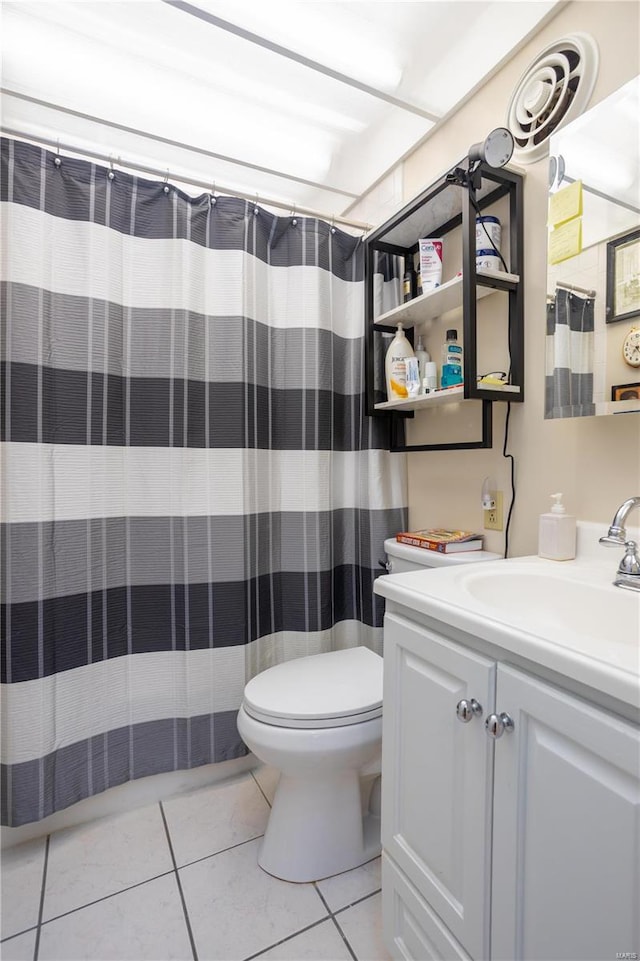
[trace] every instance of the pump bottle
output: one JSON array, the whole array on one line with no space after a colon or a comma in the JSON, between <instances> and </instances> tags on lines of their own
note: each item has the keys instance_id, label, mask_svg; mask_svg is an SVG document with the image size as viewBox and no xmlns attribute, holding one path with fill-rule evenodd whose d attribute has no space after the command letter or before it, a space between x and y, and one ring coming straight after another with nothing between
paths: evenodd
<instances>
[{"instance_id":1,"label":"pump bottle","mask_svg":"<svg viewBox=\"0 0 640 961\"><path fill-rule=\"evenodd\" d=\"M540 557L559 561L573 559L576 555L576 517L567 513L562 501L562 492L550 495L554 502L550 512L541 514L539 521L539 540L538 553Z\"/></svg>"},{"instance_id":2,"label":"pump bottle","mask_svg":"<svg viewBox=\"0 0 640 961\"><path fill-rule=\"evenodd\" d=\"M397 323L397 332L387 351L385 359L385 372L388 401L406 399L408 395L406 369L406 359L415 356L412 348L404 333L402 323Z\"/></svg>"}]
</instances>

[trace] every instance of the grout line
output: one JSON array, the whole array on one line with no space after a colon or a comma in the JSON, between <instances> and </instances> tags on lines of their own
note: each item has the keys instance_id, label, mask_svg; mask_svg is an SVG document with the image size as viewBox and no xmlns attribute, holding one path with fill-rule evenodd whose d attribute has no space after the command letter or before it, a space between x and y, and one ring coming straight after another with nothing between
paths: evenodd
<instances>
[{"instance_id":1,"label":"grout line","mask_svg":"<svg viewBox=\"0 0 640 961\"><path fill-rule=\"evenodd\" d=\"M350 944L346 936L336 918L332 913L331 918L340 936L354 961L358 961L357 957Z\"/></svg>"},{"instance_id":2,"label":"grout line","mask_svg":"<svg viewBox=\"0 0 640 961\"><path fill-rule=\"evenodd\" d=\"M16 938L33 931L37 931L37 921L36 924L29 927L6 937L0 938L0 945L3 945Z\"/></svg>"},{"instance_id":3,"label":"grout line","mask_svg":"<svg viewBox=\"0 0 640 961\"><path fill-rule=\"evenodd\" d=\"M38 961L42 921L48 865L50 842L50 835L47 835L45 846L43 870L41 891L36 934L34 949L34 954L33 961Z\"/></svg>"},{"instance_id":4,"label":"grout line","mask_svg":"<svg viewBox=\"0 0 640 961\"><path fill-rule=\"evenodd\" d=\"M263 948L258 952L247 957L242 961L253 961L253 959L261 957L265 953L291 940L299 935L312 929L329 920L329 916L320 919L276 942Z\"/></svg>"},{"instance_id":5,"label":"grout line","mask_svg":"<svg viewBox=\"0 0 640 961\"><path fill-rule=\"evenodd\" d=\"M166 835L171 857L174 867L174 872L182 905L186 925L191 946L194 961L198 961L198 955L184 894L179 874L176 860L170 836L168 825L162 803L163 802L159 802L160 810L165 829Z\"/></svg>"},{"instance_id":6,"label":"grout line","mask_svg":"<svg viewBox=\"0 0 640 961\"><path fill-rule=\"evenodd\" d=\"M255 776L252 769L249 773L250 773L254 781L264 798L268 805L271 810L272 804L262 788L258 780Z\"/></svg>"},{"instance_id":7,"label":"grout line","mask_svg":"<svg viewBox=\"0 0 640 961\"><path fill-rule=\"evenodd\" d=\"M223 853L230 851L245 844L249 844L262 837L264 835L259 835L236 843L220 850L185 863L180 865L178 869L181 869L192 865L197 864Z\"/></svg>"},{"instance_id":8,"label":"grout line","mask_svg":"<svg viewBox=\"0 0 640 961\"><path fill-rule=\"evenodd\" d=\"M327 902L319 888L317 882L314 882L314 886L322 902L325 906L333 923L351 956L354 961L358 961L358 960L349 942L336 919L334 912L330 908ZM352 904L346 906L347 908L352 906ZM345 910L344 908L339 910Z\"/></svg>"},{"instance_id":9,"label":"grout line","mask_svg":"<svg viewBox=\"0 0 640 961\"><path fill-rule=\"evenodd\" d=\"M145 879L89 902L85 903L47 919L46 921L42 921L42 926L82 910L85 908L92 906L132 890L143 885L167 876L173 873L173 868L160 874L146 879Z\"/></svg>"},{"instance_id":10,"label":"grout line","mask_svg":"<svg viewBox=\"0 0 640 961\"><path fill-rule=\"evenodd\" d=\"M350 908L355 906L371 898L376 895L381 893L382 888L379 888L357 899L349 904L345 905L334 912L331 912L332 916L340 914L344 912Z\"/></svg>"}]
</instances>

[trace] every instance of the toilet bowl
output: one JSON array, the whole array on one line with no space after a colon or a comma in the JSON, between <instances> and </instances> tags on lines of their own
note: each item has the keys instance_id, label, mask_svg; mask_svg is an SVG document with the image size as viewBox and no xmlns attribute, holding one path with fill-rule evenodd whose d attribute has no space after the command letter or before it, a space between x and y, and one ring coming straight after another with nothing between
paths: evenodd
<instances>
[{"instance_id":1,"label":"toilet bowl","mask_svg":"<svg viewBox=\"0 0 640 961\"><path fill-rule=\"evenodd\" d=\"M380 769L382 726L382 658L365 647L359 647L294 659L260 673L247 684L238 718L238 732L255 756L281 772L258 861L263 870L283 880L299 882L317 880L357 867L380 854L380 825L377 804L369 810L369 794Z\"/></svg>"},{"instance_id":2,"label":"toilet bowl","mask_svg":"<svg viewBox=\"0 0 640 961\"><path fill-rule=\"evenodd\" d=\"M380 771L382 728L382 658L365 647L358 647L294 659L263 671L247 683L237 723L243 741L257 758L280 771L280 777L258 859L260 866L271 875L287 881L309 882L350 870L380 854ZM494 559L497 555L481 551L445 555L411 547L389 540L385 542L392 572Z\"/></svg>"}]
</instances>

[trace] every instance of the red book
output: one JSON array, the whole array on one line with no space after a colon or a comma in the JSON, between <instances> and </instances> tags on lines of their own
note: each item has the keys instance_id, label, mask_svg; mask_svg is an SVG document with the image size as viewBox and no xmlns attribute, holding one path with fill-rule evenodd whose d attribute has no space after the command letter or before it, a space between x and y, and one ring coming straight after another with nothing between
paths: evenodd
<instances>
[{"instance_id":1,"label":"red book","mask_svg":"<svg viewBox=\"0 0 640 961\"><path fill-rule=\"evenodd\" d=\"M396 535L396 540L401 543L420 548L445 553L481 550L483 545L483 536L473 532L458 530L430 529L411 532L401 532Z\"/></svg>"}]
</instances>

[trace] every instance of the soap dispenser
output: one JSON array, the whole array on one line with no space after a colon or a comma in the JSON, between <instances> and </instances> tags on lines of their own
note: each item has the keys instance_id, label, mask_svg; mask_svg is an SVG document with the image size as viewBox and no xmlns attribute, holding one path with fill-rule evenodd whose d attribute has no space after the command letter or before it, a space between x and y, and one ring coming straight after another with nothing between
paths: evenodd
<instances>
[{"instance_id":1,"label":"soap dispenser","mask_svg":"<svg viewBox=\"0 0 640 961\"><path fill-rule=\"evenodd\" d=\"M576 555L576 517L567 513L562 501L562 492L550 495L554 502L550 512L541 514L539 521L539 539L538 556L559 561L573 559Z\"/></svg>"}]
</instances>

